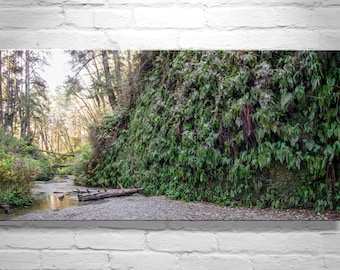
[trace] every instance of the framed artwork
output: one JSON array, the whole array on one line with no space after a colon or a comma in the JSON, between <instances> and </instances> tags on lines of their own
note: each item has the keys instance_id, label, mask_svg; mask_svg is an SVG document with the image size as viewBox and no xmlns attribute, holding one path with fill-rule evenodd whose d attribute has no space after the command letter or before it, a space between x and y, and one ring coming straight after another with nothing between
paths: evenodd
<instances>
[{"instance_id":1,"label":"framed artwork","mask_svg":"<svg viewBox=\"0 0 340 270\"><path fill-rule=\"evenodd\" d=\"M36 50L0 50L0 220L195 220L340 220L340 51L187 51Z\"/></svg>"}]
</instances>

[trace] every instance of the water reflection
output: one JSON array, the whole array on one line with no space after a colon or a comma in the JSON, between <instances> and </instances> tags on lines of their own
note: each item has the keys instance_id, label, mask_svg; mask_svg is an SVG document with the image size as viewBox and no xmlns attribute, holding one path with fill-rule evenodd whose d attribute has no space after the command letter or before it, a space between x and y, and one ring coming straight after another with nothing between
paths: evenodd
<instances>
[{"instance_id":1,"label":"water reflection","mask_svg":"<svg viewBox=\"0 0 340 270\"><path fill-rule=\"evenodd\" d=\"M69 175L67 176L55 176L52 180L44 182L35 182L32 191L36 199L32 206L19 208L13 208L9 214L5 214L0 207L0 220L9 220L19 216L27 214L35 211L44 210L50 210L57 211L62 209L84 205L91 204L103 203L105 200L97 201L93 201L79 202L78 199L77 194L72 193L78 189L84 189L83 187L79 187L74 185L74 177Z\"/></svg>"},{"instance_id":2,"label":"water reflection","mask_svg":"<svg viewBox=\"0 0 340 270\"><path fill-rule=\"evenodd\" d=\"M78 206L79 202L77 197L76 195L54 194L49 194L45 195L41 195L37 197L37 202L33 208L37 208L34 210L57 210L72 207Z\"/></svg>"},{"instance_id":3,"label":"water reflection","mask_svg":"<svg viewBox=\"0 0 340 270\"><path fill-rule=\"evenodd\" d=\"M5 214L0 210L0 220L9 220L15 217L23 215L34 211L43 210L52 210L56 211L61 209L79 206L85 204L78 201L77 195L71 194L58 194L50 193L46 194L36 195L36 200L32 206L12 209L9 214Z\"/></svg>"}]
</instances>

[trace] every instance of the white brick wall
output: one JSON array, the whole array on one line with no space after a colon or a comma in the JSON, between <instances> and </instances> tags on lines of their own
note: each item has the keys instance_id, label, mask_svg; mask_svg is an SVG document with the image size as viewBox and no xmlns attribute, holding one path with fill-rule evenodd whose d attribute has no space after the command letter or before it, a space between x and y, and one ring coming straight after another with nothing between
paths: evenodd
<instances>
[{"instance_id":1,"label":"white brick wall","mask_svg":"<svg viewBox=\"0 0 340 270\"><path fill-rule=\"evenodd\" d=\"M93 49L255 49L329 49L340 50L340 1L336 0L194 0L49 0L0 0L0 49L34 48ZM334 222L0 222L0 269L132 269L136 270L169 269L237 269L244 270L279 269L340 269L340 222Z\"/></svg>"},{"instance_id":2,"label":"white brick wall","mask_svg":"<svg viewBox=\"0 0 340 270\"><path fill-rule=\"evenodd\" d=\"M169 1L143 0L93 0L89 1L81 0L0 0L0 48L65 48L82 49L86 48L163 49L173 48L186 49L190 48L205 49L326 49L340 49L340 22L339 18L340 10L340 2L336 0L275 0L271 1L263 0L180 0Z\"/></svg>"},{"instance_id":3,"label":"white brick wall","mask_svg":"<svg viewBox=\"0 0 340 270\"><path fill-rule=\"evenodd\" d=\"M171 269L179 270L186 269L232 269L245 270L278 269L320 269L324 270L333 269L339 269L340 257L339 245L340 241L339 222L183 222L115 222L0 222L0 269L132 269L136 270Z\"/></svg>"}]
</instances>

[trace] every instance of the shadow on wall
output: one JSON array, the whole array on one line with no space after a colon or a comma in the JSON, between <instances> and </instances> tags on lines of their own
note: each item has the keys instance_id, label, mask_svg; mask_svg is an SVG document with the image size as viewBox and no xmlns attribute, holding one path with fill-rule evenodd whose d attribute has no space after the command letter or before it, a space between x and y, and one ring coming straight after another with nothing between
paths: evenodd
<instances>
[{"instance_id":1,"label":"shadow on wall","mask_svg":"<svg viewBox=\"0 0 340 270\"><path fill-rule=\"evenodd\" d=\"M23 229L26 228L57 228L70 229L75 228L80 229L84 228L89 229L101 228L124 229L153 230L153 231L169 229L172 230L207 231L227 231L248 232L293 231L331 231L338 230L340 226L340 221L0 221L0 227L15 227Z\"/></svg>"}]
</instances>

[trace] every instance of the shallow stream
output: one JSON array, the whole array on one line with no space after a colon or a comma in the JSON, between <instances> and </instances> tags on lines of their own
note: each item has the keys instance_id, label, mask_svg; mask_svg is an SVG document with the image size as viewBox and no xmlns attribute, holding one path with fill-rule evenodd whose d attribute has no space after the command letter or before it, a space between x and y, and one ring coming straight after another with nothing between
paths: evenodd
<instances>
[{"instance_id":1,"label":"shallow stream","mask_svg":"<svg viewBox=\"0 0 340 270\"><path fill-rule=\"evenodd\" d=\"M55 176L53 180L48 181L44 182L35 182L32 191L36 199L32 206L18 208L12 209L10 213L6 215L0 208L0 220L8 220L18 216L24 215L34 211L43 210L50 210L57 211L61 209L79 206L80 205L86 205L92 202L79 202L76 194L71 193L78 188L74 184L74 176ZM79 187L79 189L84 189L83 187Z\"/></svg>"}]
</instances>

